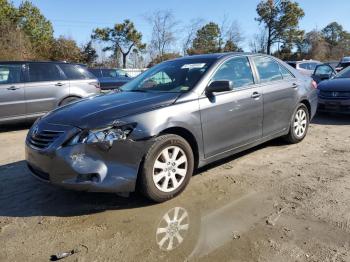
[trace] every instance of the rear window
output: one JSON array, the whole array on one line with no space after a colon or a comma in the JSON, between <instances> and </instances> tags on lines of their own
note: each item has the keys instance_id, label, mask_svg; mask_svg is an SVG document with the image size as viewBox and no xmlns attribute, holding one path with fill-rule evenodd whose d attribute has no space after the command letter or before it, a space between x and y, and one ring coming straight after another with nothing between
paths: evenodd
<instances>
[{"instance_id":1,"label":"rear window","mask_svg":"<svg viewBox=\"0 0 350 262\"><path fill-rule=\"evenodd\" d=\"M91 73L87 71L87 69L79 65L65 64L59 64L60 68L61 68L68 79L72 80L76 80L91 79L95 78Z\"/></svg>"}]
</instances>

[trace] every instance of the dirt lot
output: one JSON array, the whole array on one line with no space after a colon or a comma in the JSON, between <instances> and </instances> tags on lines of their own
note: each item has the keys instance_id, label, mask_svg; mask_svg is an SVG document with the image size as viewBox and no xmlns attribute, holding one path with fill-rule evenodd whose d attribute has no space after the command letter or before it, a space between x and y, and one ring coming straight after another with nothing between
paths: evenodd
<instances>
[{"instance_id":1,"label":"dirt lot","mask_svg":"<svg viewBox=\"0 0 350 262\"><path fill-rule=\"evenodd\" d=\"M0 261L48 261L55 253L74 251L64 261L250 261L278 262L283 261L350 261L350 116L323 115L316 118L311 125L307 138L299 145L287 145L278 139L200 170L192 179L188 188L181 196L164 204L152 205L136 194L127 199L107 194L91 194L66 191L39 182L30 176L25 164L23 144L27 131L26 127L11 127L0 132Z\"/></svg>"}]
</instances>

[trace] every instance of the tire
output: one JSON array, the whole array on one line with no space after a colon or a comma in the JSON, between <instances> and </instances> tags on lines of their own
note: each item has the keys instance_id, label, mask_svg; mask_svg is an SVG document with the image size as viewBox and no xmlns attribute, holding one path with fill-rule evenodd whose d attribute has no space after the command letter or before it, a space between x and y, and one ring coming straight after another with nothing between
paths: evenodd
<instances>
[{"instance_id":1,"label":"tire","mask_svg":"<svg viewBox=\"0 0 350 262\"><path fill-rule=\"evenodd\" d=\"M79 97L66 97L68 98L63 99L60 104L59 106L63 106L71 103L76 101L80 99Z\"/></svg>"},{"instance_id":2,"label":"tire","mask_svg":"<svg viewBox=\"0 0 350 262\"><path fill-rule=\"evenodd\" d=\"M303 104L299 104L297 108L294 113L290 123L289 134L284 137L286 141L292 144L298 143L302 141L305 137L307 133L310 121L310 118L308 108Z\"/></svg>"},{"instance_id":3,"label":"tire","mask_svg":"<svg viewBox=\"0 0 350 262\"><path fill-rule=\"evenodd\" d=\"M170 134L158 137L155 142L150 148L146 154L140 175L139 184L140 190L143 195L155 202L164 202L180 194L186 187L193 173L194 165L194 159L191 147L185 139L177 135Z\"/></svg>"}]
</instances>

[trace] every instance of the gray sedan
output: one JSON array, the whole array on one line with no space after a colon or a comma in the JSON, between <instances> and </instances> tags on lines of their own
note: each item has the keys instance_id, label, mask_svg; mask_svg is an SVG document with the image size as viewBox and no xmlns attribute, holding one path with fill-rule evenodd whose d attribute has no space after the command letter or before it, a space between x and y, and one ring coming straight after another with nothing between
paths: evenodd
<instances>
[{"instance_id":1,"label":"gray sedan","mask_svg":"<svg viewBox=\"0 0 350 262\"><path fill-rule=\"evenodd\" d=\"M282 136L291 143L301 142L306 135L309 123L317 110L317 94L315 83L311 78L303 76L294 69L278 59L264 55L240 53L228 53L186 57L164 62L150 69L122 87L120 92L83 100L52 111L35 123L29 132L26 141L26 158L29 168L36 177L44 181L70 189L98 192L115 192L124 193L139 190L146 196L156 202L166 201L182 192L188 183L195 169L267 141Z\"/></svg>"}]
</instances>

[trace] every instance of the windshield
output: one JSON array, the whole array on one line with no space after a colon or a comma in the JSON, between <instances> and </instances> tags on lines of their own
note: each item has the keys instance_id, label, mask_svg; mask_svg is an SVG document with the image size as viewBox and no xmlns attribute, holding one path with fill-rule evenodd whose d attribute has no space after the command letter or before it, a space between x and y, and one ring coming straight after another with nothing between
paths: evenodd
<instances>
[{"instance_id":1,"label":"windshield","mask_svg":"<svg viewBox=\"0 0 350 262\"><path fill-rule=\"evenodd\" d=\"M121 87L121 91L144 92L175 92L177 93L186 92L192 89L207 71L216 59L182 59L162 63L148 70L133 80Z\"/></svg>"},{"instance_id":2,"label":"windshield","mask_svg":"<svg viewBox=\"0 0 350 262\"><path fill-rule=\"evenodd\" d=\"M348 68L344 69L339 73L337 74L335 78L350 78L350 67L346 67Z\"/></svg>"}]
</instances>

